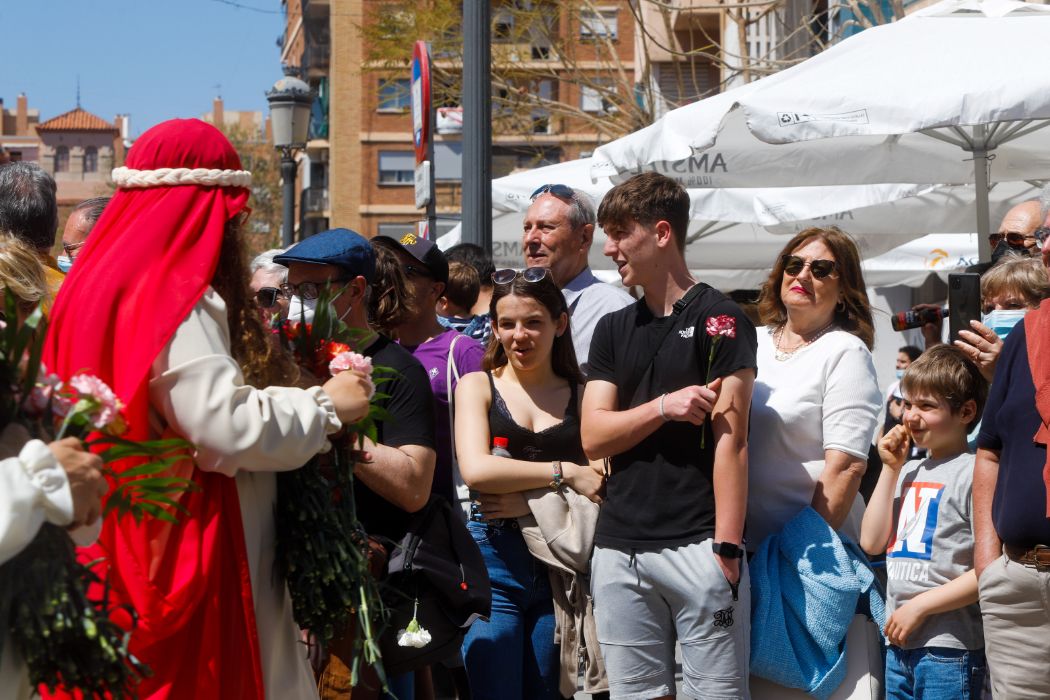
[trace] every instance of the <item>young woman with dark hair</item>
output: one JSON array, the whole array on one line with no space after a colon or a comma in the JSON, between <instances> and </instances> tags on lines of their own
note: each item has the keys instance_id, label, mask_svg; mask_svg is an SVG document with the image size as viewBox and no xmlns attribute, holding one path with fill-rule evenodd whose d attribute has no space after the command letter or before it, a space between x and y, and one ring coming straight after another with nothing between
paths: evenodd
<instances>
[{"instance_id":1,"label":"young woman with dark hair","mask_svg":"<svg viewBox=\"0 0 1050 700\"><path fill-rule=\"evenodd\" d=\"M515 518L529 514L523 491L565 485L598 503L604 480L601 463L589 463L583 452L579 430L580 375L570 334L568 311L562 295L544 268L529 268L524 271L500 270L493 275L494 289L490 310L494 332L483 362L484 371L463 376L456 391L455 434L462 478L478 494L468 527L485 558L491 579L493 596L492 617L487 623L474 623L462 648L475 700L557 699L559 675L558 648L554 641L553 596L545 566L531 556ZM495 438L505 438L510 457L490 454Z\"/></svg>"}]
</instances>

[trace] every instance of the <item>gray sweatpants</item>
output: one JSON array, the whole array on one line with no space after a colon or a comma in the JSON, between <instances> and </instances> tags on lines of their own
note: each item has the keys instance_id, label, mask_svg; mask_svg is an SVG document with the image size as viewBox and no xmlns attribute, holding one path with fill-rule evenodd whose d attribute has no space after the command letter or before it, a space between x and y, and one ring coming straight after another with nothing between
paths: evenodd
<instances>
[{"instance_id":1,"label":"gray sweatpants","mask_svg":"<svg viewBox=\"0 0 1050 700\"><path fill-rule=\"evenodd\" d=\"M591 581L597 630L609 680L612 699L645 699L675 694L675 641L681 643L684 691L691 698L706 699L748 698L748 667L750 636L750 585L745 561L741 563L741 579L736 597L719 567L711 548L711 538L698 543L651 551L627 551L595 547L592 563Z\"/></svg>"}]
</instances>

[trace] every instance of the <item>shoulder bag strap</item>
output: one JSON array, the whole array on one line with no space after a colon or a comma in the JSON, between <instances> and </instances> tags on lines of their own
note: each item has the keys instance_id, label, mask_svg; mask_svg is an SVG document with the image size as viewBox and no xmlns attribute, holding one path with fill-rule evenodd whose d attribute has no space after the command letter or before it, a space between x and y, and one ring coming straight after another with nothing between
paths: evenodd
<instances>
[{"instance_id":1,"label":"shoulder bag strap","mask_svg":"<svg viewBox=\"0 0 1050 700\"><path fill-rule=\"evenodd\" d=\"M454 357L454 349L457 343L462 336L458 333L450 343L446 369L446 383L449 409L448 410L450 430L451 466L455 497L461 511L465 513L470 501L469 490L463 482L460 474L456 452L455 429L454 419L455 405L453 383L459 381L460 375Z\"/></svg>"}]
</instances>

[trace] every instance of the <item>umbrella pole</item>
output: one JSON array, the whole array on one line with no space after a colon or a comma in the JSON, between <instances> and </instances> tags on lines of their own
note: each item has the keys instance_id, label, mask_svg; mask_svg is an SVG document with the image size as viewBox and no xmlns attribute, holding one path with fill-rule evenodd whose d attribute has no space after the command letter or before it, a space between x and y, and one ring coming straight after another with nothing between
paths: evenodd
<instances>
[{"instance_id":1,"label":"umbrella pole","mask_svg":"<svg viewBox=\"0 0 1050 700\"><path fill-rule=\"evenodd\" d=\"M991 258L991 250L988 237L990 231L989 210L989 199L987 131L985 124L974 125L973 132L973 147L972 151L975 171L974 176L979 258L981 262L989 262Z\"/></svg>"}]
</instances>

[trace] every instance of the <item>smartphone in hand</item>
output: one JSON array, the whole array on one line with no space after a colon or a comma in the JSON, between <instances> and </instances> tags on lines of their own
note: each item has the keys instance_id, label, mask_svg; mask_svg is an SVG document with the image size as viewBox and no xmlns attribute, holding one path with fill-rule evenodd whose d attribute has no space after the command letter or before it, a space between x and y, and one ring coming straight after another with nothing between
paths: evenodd
<instances>
[{"instance_id":1,"label":"smartphone in hand","mask_svg":"<svg viewBox=\"0 0 1050 700\"><path fill-rule=\"evenodd\" d=\"M949 344L959 339L959 330L972 330L970 320L981 321L981 306L980 275L973 273L953 273L948 275L948 286Z\"/></svg>"}]
</instances>

